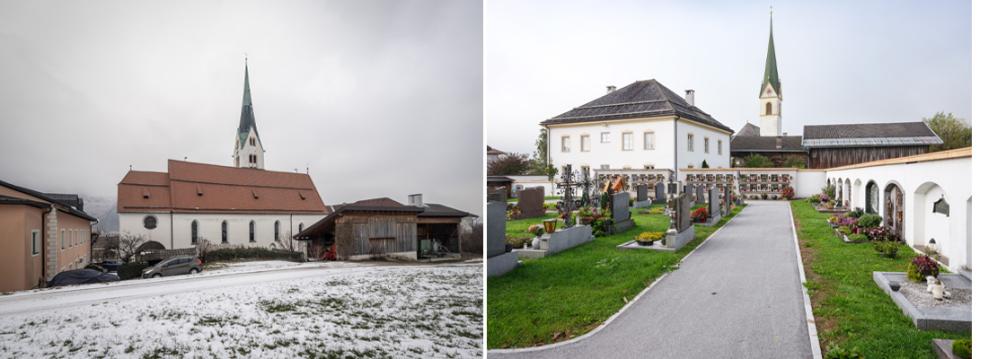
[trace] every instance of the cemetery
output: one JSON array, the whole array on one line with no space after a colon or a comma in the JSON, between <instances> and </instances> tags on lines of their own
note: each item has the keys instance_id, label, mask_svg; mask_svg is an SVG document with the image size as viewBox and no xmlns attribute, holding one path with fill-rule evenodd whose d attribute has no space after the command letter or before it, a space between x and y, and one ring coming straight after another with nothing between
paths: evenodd
<instances>
[{"instance_id":1,"label":"cemetery","mask_svg":"<svg viewBox=\"0 0 1006 359\"><path fill-rule=\"evenodd\" d=\"M489 234L488 240L510 244L510 251L520 258L520 264L509 273L488 279L488 340L490 348L525 347L564 341L586 333L610 317L657 278L675 267L681 259L742 209L736 205L728 212L724 211L719 222L705 227L689 227L672 223L669 206L676 205L682 221L688 222L692 198L676 190L685 186L660 182L664 189L648 188L644 196L641 184L630 191L626 180L619 176L591 184L588 168L575 171L568 167L563 168L558 186L561 197L555 213L548 213L540 217L506 221L504 230ZM637 240L650 243L652 248L669 248L665 250L622 250L621 245L628 243L638 244ZM670 228L682 228L682 233L667 237ZM651 203L642 208L637 205L642 198ZM659 193L666 204L655 203ZM685 232L692 237L685 241ZM501 240L500 232L508 237ZM633 199L630 192L638 196Z\"/></svg>"}]
</instances>

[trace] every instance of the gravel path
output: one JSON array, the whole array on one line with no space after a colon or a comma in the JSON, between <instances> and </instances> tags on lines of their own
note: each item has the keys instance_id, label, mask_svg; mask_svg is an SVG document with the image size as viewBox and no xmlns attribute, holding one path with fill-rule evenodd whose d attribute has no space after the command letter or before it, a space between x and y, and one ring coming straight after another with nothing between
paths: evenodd
<instances>
[{"instance_id":1,"label":"gravel path","mask_svg":"<svg viewBox=\"0 0 1006 359\"><path fill-rule=\"evenodd\" d=\"M652 357L687 358L807 358L812 356L790 217L789 203L781 201L752 201L744 210L683 262L680 268L662 280L607 326L594 335L576 342L540 350L510 352L490 351L489 358L615 358Z\"/></svg>"}]
</instances>

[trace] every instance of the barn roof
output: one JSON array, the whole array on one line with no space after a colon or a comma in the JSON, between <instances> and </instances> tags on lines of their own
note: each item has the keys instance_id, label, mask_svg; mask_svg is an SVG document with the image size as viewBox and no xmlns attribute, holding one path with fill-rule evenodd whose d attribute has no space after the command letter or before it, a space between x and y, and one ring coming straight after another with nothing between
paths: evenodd
<instances>
[{"instance_id":1,"label":"barn roof","mask_svg":"<svg viewBox=\"0 0 1006 359\"><path fill-rule=\"evenodd\" d=\"M676 116L733 133L731 129L697 107L688 104L686 100L653 79L634 82L624 87L610 92L594 100L540 123L544 126L612 120L666 116Z\"/></svg>"},{"instance_id":2,"label":"barn roof","mask_svg":"<svg viewBox=\"0 0 1006 359\"><path fill-rule=\"evenodd\" d=\"M731 152L805 152L802 143L802 136L736 136L731 139L730 148Z\"/></svg>"},{"instance_id":3,"label":"barn roof","mask_svg":"<svg viewBox=\"0 0 1006 359\"><path fill-rule=\"evenodd\" d=\"M89 215L81 209L64 200L69 196L78 197L74 195L56 194L54 198L52 194L43 193L32 189L19 186L0 180L0 186L22 193L28 196L33 197L37 200L6 196L0 204L12 204L28 205L37 207L41 204L48 206L49 204L53 205L59 210L72 215L93 222L98 220ZM83 202L78 199L81 206Z\"/></svg>"},{"instance_id":4,"label":"barn roof","mask_svg":"<svg viewBox=\"0 0 1006 359\"><path fill-rule=\"evenodd\" d=\"M873 123L826 125L804 125L803 146L808 147L859 147L939 145L944 142L923 122L898 122L894 123Z\"/></svg>"}]
</instances>

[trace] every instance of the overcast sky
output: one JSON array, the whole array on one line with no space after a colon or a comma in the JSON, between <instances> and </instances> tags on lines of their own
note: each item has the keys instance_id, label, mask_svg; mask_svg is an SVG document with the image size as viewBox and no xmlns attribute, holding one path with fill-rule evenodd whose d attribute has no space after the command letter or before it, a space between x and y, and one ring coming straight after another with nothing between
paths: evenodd
<instances>
[{"instance_id":1,"label":"overcast sky","mask_svg":"<svg viewBox=\"0 0 1006 359\"><path fill-rule=\"evenodd\" d=\"M758 124L758 93L764 71L769 29L769 7L774 4L776 53L783 92L783 131L792 135L801 134L804 125L846 123L918 121L940 110L971 119L971 4L966 1L616 1L488 1L485 20L486 74L486 128L488 145L509 152L533 153L538 123L604 95L606 85L625 86L635 81L654 78L683 97L685 89L696 89L696 105L736 131L748 122Z\"/></svg>"},{"instance_id":2,"label":"overcast sky","mask_svg":"<svg viewBox=\"0 0 1006 359\"><path fill-rule=\"evenodd\" d=\"M309 171L326 204L386 196L405 203L409 193L423 193L425 201L444 204L482 215L482 4L478 1L367 1L231 1L139 2L130 1L0 2L0 179L37 190L114 197L117 184L129 169L165 171L168 158L230 165L241 105L244 57L247 52L256 120L269 171Z\"/></svg>"}]
</instances>

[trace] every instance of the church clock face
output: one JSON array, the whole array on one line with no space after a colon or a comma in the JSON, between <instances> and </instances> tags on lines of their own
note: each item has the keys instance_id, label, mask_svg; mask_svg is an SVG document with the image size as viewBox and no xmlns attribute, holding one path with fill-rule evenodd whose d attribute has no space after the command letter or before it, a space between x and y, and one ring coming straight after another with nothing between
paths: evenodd
<instances>
[{"instance_id":1,"label":"church clock face","mask_svg":"<svg viewBox=\"0 0 1006 359\"><path fill-rule=\"evenodd\" d=\"M144 227L147 229L155 229L157 226L157 221L156 217L147 215L144 219Z\"/></svg>"}]
</instances>

